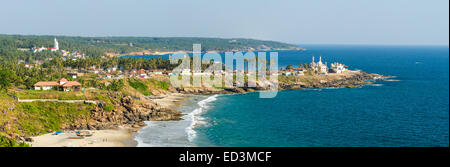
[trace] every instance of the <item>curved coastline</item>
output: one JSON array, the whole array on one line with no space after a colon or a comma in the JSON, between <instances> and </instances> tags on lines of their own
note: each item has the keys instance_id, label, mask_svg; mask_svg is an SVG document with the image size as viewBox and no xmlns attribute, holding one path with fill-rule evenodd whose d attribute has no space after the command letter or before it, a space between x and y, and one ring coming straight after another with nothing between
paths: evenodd
<instances>
[{"instance_id":1,"label":"curved coastline","mask_svg":"<svg viewBox=\"0 0 450 167\"><path fill-rule=\"evenodd\" d=\"M196 147L195 140L197 137L197 133L195 130L195 128L208 125L204 117L200 116L203 114L211 107L207 105L216 100L219 94L204 96L206 95L193 95L186 98L184 100L178 107L179 111L183 113L182 120L174 121L145 121L146 125L134 133L133 137L136 142L136 147Z\"/></svg>"}]
</instances>

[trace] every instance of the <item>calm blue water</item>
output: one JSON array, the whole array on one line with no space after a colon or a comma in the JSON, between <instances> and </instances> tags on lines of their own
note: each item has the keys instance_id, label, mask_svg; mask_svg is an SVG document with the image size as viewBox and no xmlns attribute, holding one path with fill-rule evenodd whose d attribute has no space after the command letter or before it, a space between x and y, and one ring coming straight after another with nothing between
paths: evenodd
<instances>
[{"instance_id":1,"label":"calm blue water","mask_svg":"<svg viewBox=\"0 0 450 167\"><path fill-rule=\"evenodd\" d=\"M218 96L216 100L208 104L209 110L202 115L210 124L196 128L198 136L194 142L201 146L215 145L224 146L364 146L449 146L449 47L368 46L304 46L308 51L279 51L279 64L283 66L290 64L296 65L300 62L310 62L312 56L322 56L323 60L330 63L336 61L349 65L351 69L359 69L369 72L396 76L395 81L381 81L373 85L368 85L361 88L350 89L292 90L279 92L277 97L273 99L258 99L258 93L252 93L241 95L226 95Z\"/></svg>"},{"instance_id":2,"label":"calm blue water","mask_svg":"<svg viewBox=\"0 0 450 167\"><path fill-rule=\"evenodd\" d=\"M291 64L296 66L301 62L311 62L311 56L320 57L329 64L336 61L349 65L351 69L359 69L363 71L396 76L393 81L381 81L359 88L292 90L278 92L277 97L272 99L260 99L258 93L252 93L237 95L221 95L213 97L198 97L189 101L181 110L186 114L185 121L171 122L149 122L149 126L141 130L139 138L142 143L155 146L288 146L339 146L449 146L449 47L409 46L350 46L302 45L308 51L279 51L279 66L285 66Z\"/></svg>"}]
</instances>

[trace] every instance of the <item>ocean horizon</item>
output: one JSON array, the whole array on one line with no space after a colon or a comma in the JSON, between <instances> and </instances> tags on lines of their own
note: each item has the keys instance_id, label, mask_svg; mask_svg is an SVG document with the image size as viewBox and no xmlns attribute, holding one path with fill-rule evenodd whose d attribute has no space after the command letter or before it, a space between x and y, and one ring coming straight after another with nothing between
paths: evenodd
<instances>
[{"instance_id":1,"label":"ocean horizon","mask_svg":"<svg viewBox=\"0 0 450 167\"><path fill-rule=\"evenodd\" d=\"M350 70L360 70L366 72L394 76L384 81L379 81L357 88L334 88L291 90L279 91L277 96L272 99L259 99L257 93L236 94L231 95L193 96L185 101L179 109L184 115L182 121L147 121L147 126L138 131L135 138L139 146L214 146L311 147L449 147L449 141L449 53L448 46L403 46L357 45L301 45L307 50L301 51L278 51L280 67L311 62L311 58L321 56L323 61L330 63L338 62L348 65ZM149 58L159 57L168 58L168 55L154 55L150 56L133 56Z\"/></svg>"}]
</instances>

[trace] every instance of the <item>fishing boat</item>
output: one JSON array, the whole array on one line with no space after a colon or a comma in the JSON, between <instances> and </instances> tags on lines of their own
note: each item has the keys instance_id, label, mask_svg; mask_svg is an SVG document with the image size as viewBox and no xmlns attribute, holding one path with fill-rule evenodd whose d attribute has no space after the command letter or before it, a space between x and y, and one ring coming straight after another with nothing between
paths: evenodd
<instances>
[{"instance_id":1,"label":"fishing boat","mask_svg":"<svg viewBox=\"0 0 450 167\"><path fill-rule=\"evenodd\" d=\"M88 131L77 131L76 134L78 136L84 137L88 137L93 136L91 135L93 134Z\"/></svg>"}]
</instances>

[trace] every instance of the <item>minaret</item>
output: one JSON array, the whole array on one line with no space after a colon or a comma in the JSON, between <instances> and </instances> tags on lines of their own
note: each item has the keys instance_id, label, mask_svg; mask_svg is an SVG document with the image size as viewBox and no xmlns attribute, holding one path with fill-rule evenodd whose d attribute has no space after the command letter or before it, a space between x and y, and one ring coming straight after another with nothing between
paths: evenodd
<instances>
[{"instance_id":1,"label":"minaret","mask_svg":"<svg viewBox=\"0 0 450 167\"><path fill-rule=\"evenodd\" d=\"M54 46L55 50L59 50L59 44L56 38L54 38Z\"/></svg>"},{"instance_id":2,"label":"minaret","mask_svg":"<svg viewBox=\"0 0 450 167\"><path fill-rule=\"evenodd\" d=\"M312 58L312 64L316 63L314 61L314 55Z\"/></svg>"},{"instance_id":3,"label":"minaret","mask_svg":"<svg viewBox=\"0 0 450 167\"><path fill-rule=\"evenodd\" d=\"M323 62L321 60L321 55L319 58L319 63Z\"/></svg>"}]
</instances>

